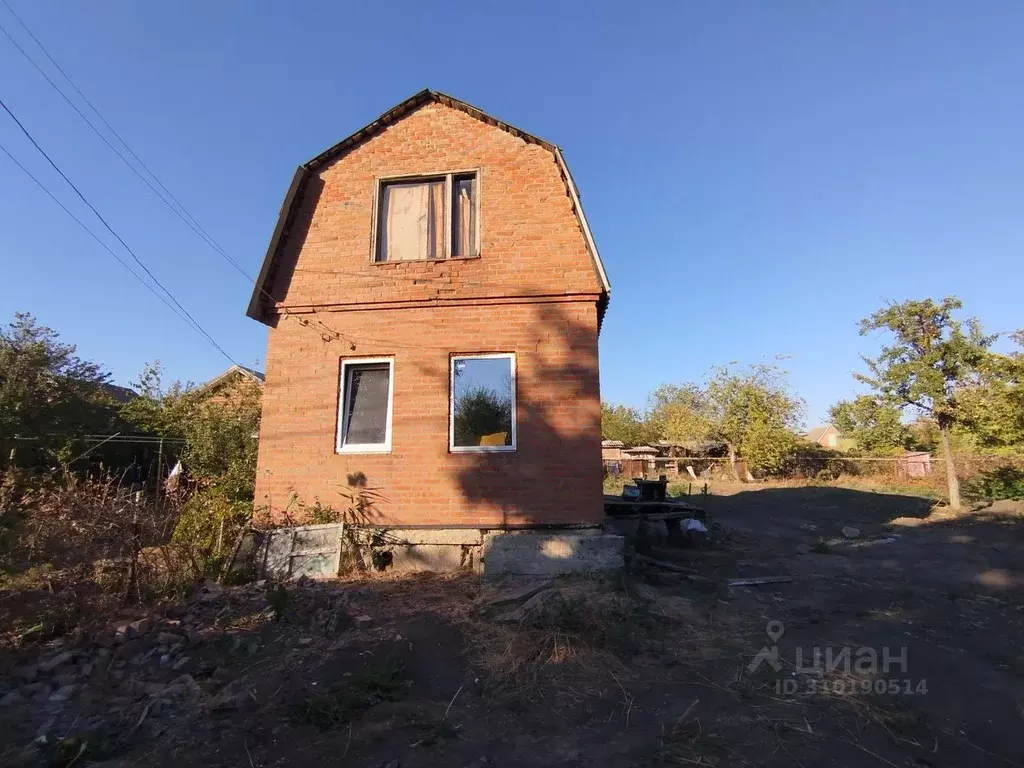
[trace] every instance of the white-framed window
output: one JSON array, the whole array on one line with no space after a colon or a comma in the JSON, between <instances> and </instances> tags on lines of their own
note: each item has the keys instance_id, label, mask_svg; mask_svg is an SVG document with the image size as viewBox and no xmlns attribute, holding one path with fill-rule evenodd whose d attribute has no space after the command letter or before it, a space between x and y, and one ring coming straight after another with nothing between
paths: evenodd
<instances>
[{"instance_id":1,"label":"white-framed window","mask_svg":"<svg viewBox=\"0 0 1024 768\"><path fill-rule=\"evenodd\" d=\"M391 452L394 359L390 358L362 358L358 359L342 359L340 367L339 406L336 447L337 453L360 453Z\"/></svg>"},{"instance_id":2,"label":"white-framed window","mask_svg":"<svg viewBox=\"0 0 1024 768\"><path fill-rule=\"evenodd\" d=\"M450 360L450 402L449 443L451 452L514 452L517 446L516 401L516 374L515 355L511 353L453 355Z\"/></svg>"},{"instance_id":3,"label":"white-framed window","mask_svg":"<svg viewBox=\"0 0 1024 768\"><path fill-rule=\"evenodd\" d=\"M374 262L408 261L471 257L479 255L479 184L476 170L409 178L383 179L379 181L375 227Z\"/></svg>"}]
</instances>

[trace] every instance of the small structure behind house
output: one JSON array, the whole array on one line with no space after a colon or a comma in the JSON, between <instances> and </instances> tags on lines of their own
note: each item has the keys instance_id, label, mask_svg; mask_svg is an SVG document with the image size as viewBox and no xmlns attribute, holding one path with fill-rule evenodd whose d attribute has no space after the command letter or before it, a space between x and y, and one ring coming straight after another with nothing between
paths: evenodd
<instances>
[{"instance_id":1,"label":"small structure behind house","mask_svg":"<svg viewBox=\"0 0 1024 768\"><path fill-rule=\"evenodd\" d=\"M920 478L932 473L932 460L931 453L926 451L920 451L916 452L908 452L896 460L896 475L898 479Z\"/></svg>"}]
</instances>

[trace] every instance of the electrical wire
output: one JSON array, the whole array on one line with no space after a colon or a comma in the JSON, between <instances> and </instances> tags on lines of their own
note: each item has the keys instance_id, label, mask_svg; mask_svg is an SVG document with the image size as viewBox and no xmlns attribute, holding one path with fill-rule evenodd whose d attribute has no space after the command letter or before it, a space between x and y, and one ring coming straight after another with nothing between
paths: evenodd
<instances>
[{"instance_id":1,"label":"electrical wire","mask_svg":"<svg viewBox=\"0 0 1024 768\"><path fill-rule=\"evenodd\" d=\"M10 42L102 141L110 150L114 152L147 187L198 236L211 248L252 284L265 297L276 303L276 299L243 268L198 221L192 213L184 206L115 129L95 105L78 86L63 67L58 63L39 39L9 4L8 0L0 0L8 11L38 47L46 58L64 78L71 87L144 171L160 186L160 191L144 176L122 152L117 149L87 116L1 24L0 29ZM317 324L324 330L319 333L326 343L329 335L345 341L354 348L357 340L338 331L317 318ZM336 275L365 279L368 275L361 273L355 273L332 269L327 272ZM419 282L424 278L400 275L389 274L387 279ZM364 336L365 341L384 341ZM198 330L205 335L205 331L196 323ZM163 288L147 269L147 273ZM229 355L221 349L222 353L230 359ZM19 123L19 127L28 135L24 128ZM210 337L209 341L220 348ZM406 345L410 348L415 348L415 345ZM435 350L441 347L430 347ZM10 113L5 104L5 109ZM98 213L93 209L98 217Z\"/></svg>"},{"instance_id":2,"label":"electrical wire","mask_svg":"<svg viewBox=\"0 0 1024 768\"><path fill-rule=\"evenodd\" d=\"M174 296L156 277L107 221L98 210L60 168L39 144L4 101L0 98L0 106L11 118L36 149L93 213L108 231L112 234L147 275L192 322L195 328L225 357L234 364L239 364L202 326L181 304Z\"/></svg>"},{"instance_id":3,"label":"electrical wire","mask_svg":"<svg viewBox=\"0 0 1024 768\"><path fill-rule=\"evenodd\" d=\"M0 150L59 207L136 279L167 307L194 330L198 331L186 317L149 283L133 269L129 263L125 261L69 209L1 143Z\"/></svg>"},{"instance_id":4,"label":"electrical wire","mask_svg":"<svg viewBox=\"0 0 1024 768\"><path fill-rule=\"evenodd\" d=\"M30 29L21 19L6 0L0 0L19 24L32 39L51 63L63 76L75 91L99 118L104 125L128 152L159 186L160 191L142 174L122 152L110 142L89 118L67 95L15 39L1 23L0 30L11 43L90 128L163 203L203 240L247 279L254 282L252 277L225 251L132 149L110 124L102 114L77 86L64 69L60 66Z\"/></svg>"}]
</instances>

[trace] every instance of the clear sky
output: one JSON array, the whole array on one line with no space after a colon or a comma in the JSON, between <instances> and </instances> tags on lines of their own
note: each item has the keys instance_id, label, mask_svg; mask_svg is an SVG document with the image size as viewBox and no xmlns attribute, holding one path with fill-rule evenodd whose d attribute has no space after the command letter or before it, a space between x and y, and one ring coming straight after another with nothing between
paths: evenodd
<instances>
[{"instance_id":1,"label":"clear sky","mask_svg":"<svg viewBox=\"0 0 1024 768\"><path fill-rule=\"evenodd\" d=\"M794 387L808 400L808 422L820 422L829 404L855 390L850 374L879 341L858 336L855 323L887 300L958 294L992 331L1024 327L1024 4L1014 0L973 3L935 1L586 3L540 2L178 2L7 0L57 60L158 177L236 260L255 274L294 168L424 86L445 91L563 147L612 281L612 299L601 340L602 393L605 400L642 405L649 389L664 381L700 380L712 365L785 356ZM0 319L28 310L127 384L148 360L160 358L171 376L201 382L230 364L139 285L0 155ZM243 315L252 286L161 205L0 34L0 95L158 277L237 360L259 367L265 355L266 329ZM89 215L2 113L0 140L81 215ZM2 4L0 23L62 83Z\"/></svg>"}]
</instances>

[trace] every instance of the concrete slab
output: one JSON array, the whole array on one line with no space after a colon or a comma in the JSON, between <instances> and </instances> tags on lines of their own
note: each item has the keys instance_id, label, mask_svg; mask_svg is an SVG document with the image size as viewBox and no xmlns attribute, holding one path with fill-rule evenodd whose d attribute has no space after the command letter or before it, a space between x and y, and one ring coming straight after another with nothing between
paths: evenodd
<instances>
[{"instance_id":1,"label":"concrete slab","mask_svg":"<svg viewBox=\"0 0 1024 768\"><path fill-rule=\"evenodd\" d=\"M379 534L386 544L411 545L480 545L482 541L482 532L478 529L428 529L360 527L357 531L357 535L360 541L370 539Z\"/></svg>"},{"instance_id":2,"label":"concrete slab","mask_svg":"<svg viewBox=\"0 0 1024 768\"><path fill-rule=\"evenodd\" d=\"M603 533L599 529L595 532L493 531L484 533L481 559L485 575L525 574L532 575L549 575L609 571L621 568L624 563L624 537Z\"/></svg>"},{"instance_id":3,"label":"concrete slab","mask_svg":"<svg viewBox=\"0 0 1024 768\"><path fill-rule=\"evenodd\" d=\"M409 544L387 547L392 556L391 570L405 572L429 571L448 572L472 569L475 559L472 552L462 545L440 544Z\"/></svg>"}]
</instances>

